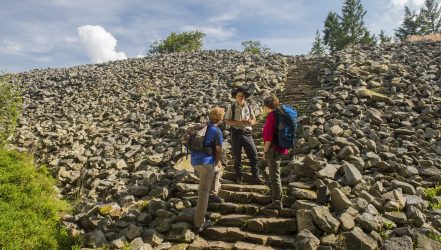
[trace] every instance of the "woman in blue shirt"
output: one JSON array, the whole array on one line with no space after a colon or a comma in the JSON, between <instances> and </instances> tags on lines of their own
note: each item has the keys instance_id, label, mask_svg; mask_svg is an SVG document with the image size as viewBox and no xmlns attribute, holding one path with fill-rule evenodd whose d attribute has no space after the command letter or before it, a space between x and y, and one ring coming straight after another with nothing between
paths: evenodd
<instances>
[{"instance_id":1,"label":"woman in blue shirt","mask_svg":"<svg viewBox=\"0 0 441 250\"><path fill-rule=\"evenodd\" d=\"M204 146L213 148L213 155L195 151L191 153L191 162L200 180L199 181L198 198L196 210L194 216L194 227L196 232L199 233L208 226L213 225L210 220L205 221L205 216L209 201L222 203L223 201L217 194L220 187L220 178L222 174L221 170L222 166L221 159L223 136L221 130L217 127L223 120L225 113L224 108L216 107L210 111L210 122L208 123L204 141Z\"/></svg>"}]
</instances>

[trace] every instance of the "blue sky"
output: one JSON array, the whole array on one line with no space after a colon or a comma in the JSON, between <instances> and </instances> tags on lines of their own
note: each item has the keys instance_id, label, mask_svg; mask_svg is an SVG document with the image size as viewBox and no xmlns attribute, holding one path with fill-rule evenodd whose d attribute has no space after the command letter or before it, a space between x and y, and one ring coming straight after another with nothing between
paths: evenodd
<instances>
[{"instance_id":1,"label":"blue sky","mask_svg":"<svg viewBox=\"0 0 441 250\"><path fill-rule=\"evenodd\" d=\"M38 68L66 67L97 62L106 58L118 59L135 57L145 54L152 42L166 37L169 33L195 29L201 30L207 34L205 41L205 49L241 49L241 42L247 40L258 40L276 52L293 55L307 53L310 49L316 29L322 30L325 17L330 10L339 13L344 0L273 0L269 1L259 0L219 0L215 1L179 0L106 0L0 0L0 15L2 19L0 26L0 71L17 72ZM402 20L404 4L418 10L425 0L361 0L367 10L366 24L372 32L379 33L382 28L391 36Z\"/></svg>"}]
</instances>

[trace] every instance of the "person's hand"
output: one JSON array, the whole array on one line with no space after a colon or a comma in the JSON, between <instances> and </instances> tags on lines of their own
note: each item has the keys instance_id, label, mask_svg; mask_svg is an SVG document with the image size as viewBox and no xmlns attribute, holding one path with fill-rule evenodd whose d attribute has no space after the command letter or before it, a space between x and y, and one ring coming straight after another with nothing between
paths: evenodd
<instances>
[{"instance_id":1,"label":"person's hand","mask_svg":"<svg viewBox=\"0 0 441 250\"><path fill-rule=\"evenodd\" d=\"M242 120L243 124L246 125L251 125L251 120L249 119L245 120Z\"/></svg>"},{"instance_id":2,"label":"person's hand","mask_svg":"<svg viewBox=\"0 0 441 250\"><path fill-rule=\"evenodd\" d=\"M265 161L267 160L267 153L264 152L262 155L261 159Z\"/></svg>"},{"instance_id":3,"label":"person's hand","mask_svg":"<svg viewBox=\"0 0 441 250\"><path fill-rule=\"evenodd\" d=\"M222 163L220 162L214 166L214 171L217 172L221 171L222 169Z\"/></svg>"}]
</instances>

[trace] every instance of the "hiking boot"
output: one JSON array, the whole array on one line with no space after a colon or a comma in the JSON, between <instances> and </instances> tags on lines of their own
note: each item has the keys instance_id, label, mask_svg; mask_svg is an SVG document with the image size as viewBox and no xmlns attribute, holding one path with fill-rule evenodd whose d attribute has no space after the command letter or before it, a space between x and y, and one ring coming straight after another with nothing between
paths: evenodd
<instances>
[{"instance_id":1,"label":"hiking boot","mask_svg":"<svg viewBox=\"0 0 441 250\"><path fill-rule=\"evenodd\" d=\"M263 185L265 182L263 179L258 176L257 177L253 177L252 181L251 182L252 184L259 185Z\"/></svg>"},{"instance_id":2,"label":"hiking boot","mask_svg":"<svg viewBox=\"0 0 441 250\"><path fill-rule=\"evenodd\" d=\"M274 201L276 202L272 202L271 204L265 206L264 208L267 209L279 210L279 211L283 209L283 206L281 201Z\"/></svg>"},{"instance_id":3,"label":"hiking boot","mask_svg":"<svg viewBox=\"0 0 441 250\"><path fill-rule=\"evenodd\" d=\"M194 233L197 234L201 233L203 231L208 227L212 226L214 223L210 220L206 220L202 226L198 228L199 227L194 227L193 230Z\"/></svg>"},{"instance_id":4,"label":"hiking boot","mask_svg":"<svg viewBox=\"0 0 441 250\"><path fill-rule=\"evenodd\" d=\"M210 195L209 198L209 202L218 203L223 203L225 202L224 199L223 199L220 197L216 195Z\"/></svg>"},{"instance_id":5,"label":"hiking boot","mask_svg":"<svg viewBox=\"0 0 441 250\"><path fill-rule=\"evenodd\" d=\"M239 175L237 175L236 178L236 183L239 184L243 184L243 176Z\"/></svg>"}]
</instances>

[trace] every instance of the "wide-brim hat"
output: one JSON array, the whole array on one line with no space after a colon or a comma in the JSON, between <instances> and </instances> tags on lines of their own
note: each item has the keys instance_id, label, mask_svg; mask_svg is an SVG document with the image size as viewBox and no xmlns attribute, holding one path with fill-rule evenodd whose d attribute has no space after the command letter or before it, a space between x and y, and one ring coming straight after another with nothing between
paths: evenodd
<instances>
[{"instance_id":1,"label":"wide-brim hat","mask_svg":"<svg viewBox=\"0 0 441 250\"><path fill-rule=\"evenodd\" d=\"M236 98L237 93L241 92L244 93L245 97L245 98L249 98L251 95L250 91L247 89L243 87L236 87L238 88L234 88L231 90L231 94L232 98Z\"/></svg>"}]
</instances>

